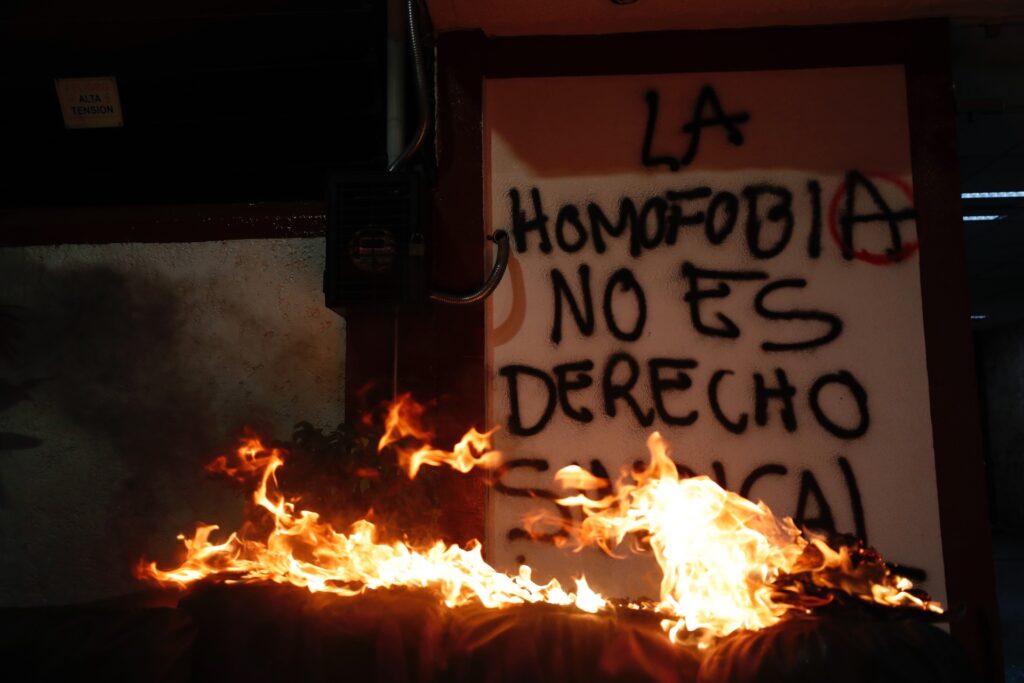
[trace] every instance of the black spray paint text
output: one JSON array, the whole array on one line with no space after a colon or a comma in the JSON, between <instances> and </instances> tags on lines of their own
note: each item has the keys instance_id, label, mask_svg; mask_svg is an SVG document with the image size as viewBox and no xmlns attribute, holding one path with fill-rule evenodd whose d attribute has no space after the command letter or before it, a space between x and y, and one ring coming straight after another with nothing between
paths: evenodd
<instances>
[{"instance_id":1,"label":"black spray paint text","mask_svg":"<svg viewBox=\"0 0 1024 683\"><path fill-rule=\"evenodd\" d=\"M835 519L837 515L836 501L828 498L814 473L807 468L792 470L782 463L769 463L756 466L744 475L738 477L718 459L712 462L712 471L707 473L718 485L751 500L760 500L760 486L772 481L795 476L798 480L798 491L795 502L793 520L798 526L834 534L838 532ZM547 460L534 458L518 458L507 461L488 475L488 483L498 492L504 495L550 501L555 513L562 523L545 532L531 531L518 527L507 531L508 540L527 540L552 542L567 538L579 512L577 508L559 505L556 500L577 493L598 499L614 493L614 478L600 459L592 458L588 464L591 473L608 481L608 486L591 491L561 489L557 491L536 487L512 486L504 480L509 474L518 471L537 473L547 472L550 466ZM834 466L841 476L854 528L854 535L866 543L868 539L860 488L851 463L844 456L836 456ZM690 477L700 474L683 463L675 462L676 468L681 476ZM645 466L643 462L634 462L633 467L640 470Z\"/></svg>"},{"instance_id":2,"label":"black spray paint text","mask_svg":"<svg viewBox=\"0 0 1024 683\"><path fill-rule=\"evenodd\" d=\"M815 425L840 440L856 440L868 432L870 421L867 392L851 371L840 369L817 376L809 386L795 387L782 367L767 373L755 372L744 378L729 368L705 368L694 358L649 358L644 365L631 355L622 351L611 354L600 367L589 359L557 364L548 369L513 363L500 368L499 375L505 380L510 411L504 423L511 434L530 437L544 430L558 412L574 423L589 424L598 413L613 419L625 415L644 429L656 425L685 428L707 419L734 435L779 425L789 434L798 431L798 403L806 407ZM737 405L737 397L750 396L748 408L728 411L723 404ZM830 396L850 401L840 414L826 398ZM533 399L526 399L528 390Z\"/></svg>"},{"instance_id":3,"label":"black spray paint text","mask_svg":"<svg viewBox=\"0 0 1024 683\"><path fill-rule=\"evenodd\" d=\"M560 253L578 256L578 262L561 261L546 270L554 309L547 341L557 349L566 336L602 339L591 358L561 357L537 367L515 362L497 369L510 407L504 423L511 434L523 437L539 434L559 416L571 423L587 424L599 417L628 420L643 428L683 428L705 422L735 436L769 429L793 433L806 424L842 442L863 438L872 425L868 390L852 367L828 367L814 374L787 372L784 360L831 344L842 336L845 322L833 311L789 303L801 291L813 292L813 284L798 274L774 275L767 269L772 258L795 253L810 263L831 247L842 259L886 266L899 264L917 251L912 189L899 178L849 169L829 201L823 197L822 180L810 177L794 185L764 181L728 188L697 184L618 198L617 204L592 201L553 202L536 186L509 189L510 228L518 255L542 259ZM689 169L696 161L703 139L720 135L732 147L743 147L752 115L705 84L683 123L659 121L660 92L647 90L640 165L677 172ZM693 348L672 357L647 357L632 345L651 333L647 287L678 287L679 315L700 336L716 343L754 334L766 361L760 368L741 370L709 363ZM758 483L798 478L794 519L799 526L837 533L834 509L813 471L776 462L759 463L735 481L728 479L725 465L716 459L709 474L722 486L756 500ZM566 492L509 485L503 478L513 470L547 472L548 460L523 458L506 461L489 480L500 494L550 501L563 523L540 535L516 527L508 531L508 539L556 542L566 537L578 511L555 503ZM645 283L637 260L656 248L679 251L678 281ZM867 543L864 509L852 464L838 454L830 460L841 475L857 537ZM708 251L738 243L756 263L727 268L702 265L694 240ZM627 256L608 276L594 276L586 257L608 253ZM595 458L590 461L591 472L611 481L603 463ZM698 474L677 462L681 475ZM607 496L611 488L585 495Z\"/></svg>"},{"instance_id":4,"label":"black spray paint text","mask_svg":"<svg viewBox=\"0 0 1024 683\"><path fill-rule=\"evenodd\" d=\"M718 246L740 238L753 259L769 260L793 248L804 250L808 258L817 259L822 255L823 213L821 183L813 178L797 189L774 183L752 183L735 192L706 186L672 189L645 198L621 197L615 209L595 202L568 202L556 207L547 205L539 188L509 190L510 223L517 253L528 254L534 249L549 255L556 249L571 255L587 250L602 255L621 240L630 256L636 259L648 251L678 245L683 231L698 232L709 245ZM852 260L857 252L857 234L862 230L882 231L887 241L884 253L894 264L906 257L907 231L916 214L912 206L900 206L887 199L876 181L858 170L849 170L844 176L842 203L836 222L838 247L843 259ZM796 226L797 202L807 205L811 217L809 226Z\"/></svg>"}]
</instances>

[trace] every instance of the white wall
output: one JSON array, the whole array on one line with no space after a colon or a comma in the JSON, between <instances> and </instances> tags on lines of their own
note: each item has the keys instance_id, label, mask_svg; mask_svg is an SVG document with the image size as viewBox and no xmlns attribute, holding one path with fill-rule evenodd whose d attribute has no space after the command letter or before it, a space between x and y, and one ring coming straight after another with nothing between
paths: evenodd
<instances>
[{"instance_id":1,"label":"white wall","mask_svg":"<svg viewBox=\"0 0 1024 683\"><path fill-rule=\"evenodd\" d=\"M0 410L0 605L64 604L141 590L130 569L139 556L174 559L177 532L191 530L196 519L234 527L242 509L239 493L203 476L202 464L231 447L244 424L255 425L275 438L288 439L294 424L302 419L329 430L343 420L345 321L323 306L324 240L299 238L164 244L75 245L0 249L0 305L14 305L18 334L8 358L0 358L0 404L15 400L21 386L32 397ZM41 438L36 448L10 449L23 440L11 434Z\"/></svg>"}]
</instances>

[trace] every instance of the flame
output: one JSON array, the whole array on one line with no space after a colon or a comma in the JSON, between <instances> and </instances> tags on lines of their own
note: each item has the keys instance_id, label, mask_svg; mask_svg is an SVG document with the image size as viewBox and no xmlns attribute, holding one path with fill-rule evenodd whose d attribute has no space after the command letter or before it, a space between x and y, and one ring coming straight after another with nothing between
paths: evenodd
<instances>
[{"instance_id":1,"label":"flame","mask_svg":"<svg viewBox=\"0 0 1024 683\"><path fill-rule=\"evenodd\" d=\"M940 612L942 607L915 594L909 580L891 573L877 555L856 556L850 548L833 549L823 540L801 532L789 518L777 518L763 502L755 503L722 488L705 476L681 478L664 439L656 432L647 440L651 458L647 468L624 472L615 486L575 465L560 469L555 478L563 486L586 492L610 492L596 499L582 493L557 500L560 505L581 508L584 521L567 529L557 544L574 543L578 549L594 545L612 556L628 535L652 551L663 573L658 603L627 607L652 609L663 614L662 626L674 642L695 632L701 645L740 629L760 629L778 622L789 610L826 603L838 592L868 602ZM211 576L229 582L276 582L348 596L380 588L404 586L432 589L450 608L474 600L488 607L543 602L597 612L611 605L580 576L574 592L565 590L557 580L536 584L529 566L523 564L515 576L498 571L483 560L481 544L475 540L463 547L437 542L419 548L402 541L380 542L375 524L364 518L340 533L315 512L299 508L279 492L276 471L285 464L282 450L265 448L257 438L245 438L232 458L221 456L206 468L255 485L252 497L255 513L243 527L218 544L211 540L217 525L199 525L191 537L181 536L187 556L179 567L162 571L155 563L139 564L140 577L181 588ZM404 395L390 408L378 449L393 448L410 479L423 467L447 465L461 472L499 466L502 455L491 447L491 432L469 431L451 452L429 445L434 434L423 425L424 408ZM554 522L565 529L565 518L530 514L526 528Z\"/></svg>"},{"instance_id":2,"label":"flame","mask_svg":"<svg viewBox=\"0 0 1024 683\"><path fill-rule=\"evenodd\" d=\"M274 451L267 451L258 438L246 437L241 440L242 445L236 451L236 463L231 463L227 456L219 456L205 466L205 470L212 473L222 473L243 483L268 465L272 457L279 457L279 453Z\"/></svg>"},{"instance_id":3,"label":"flame","mask_svg":"<svg viewBox=\"0 0 1024 683\"><path fill-rule=\"evenodd\" d=\"M410 479L414 479L422 465L438 466L445 464L462 473L467 473L477 467L490 469L501 463L501 453L492 449L491 437L498 428L481 433L472 427L454 447L453 451L444 451L429 445L434 438L432 431L423 426L424 406L412 400L411 395L407 393L399 397L390 407L385 422L385 432L378 444L378 451L392 445L398 455L399 465L406 471ZM421 445L410 447L406 444L410 438L415 442L419 441Z\"/></svg>"},{"instance_id":4,"label":"flame","mask_svg":"<svg viewBox=\"0 0 1024 683\"><path fill-rule=\"evenodd\" d=\"M275 582L303 587L313 592L328 592L349 596L373 589L401 586L435 589L446 605L453 607L476 599L487 607L540 602L574 606L593 613L607 606L605 600L579 578L576 593L564 590L556 579L540 585L532 580L530 567L523 565L515 576L497 571L483 560L481 544L473 541L464 548L439 542L419 549L403 542L378 543L375 525L366 519L354 523L347 533L337 532L314 511L300 510L277 491L276 471L285 463L280 449L266 449L255 439L245 439L232 462L223 455L208 468L237 478L249 475L259 478L251 500L268 515L273 527L265 534L254 533L260 524L252 520L239 532L232 533L221 544L210 541L217 525L200 525L191 538L179 536L186 548L186 560L177 568L161 571L154 562L140 566L139 575L164 585L185 586L211 576L220 576L227 582ZM438 449L424 450L424 464L461 463L458 449L446 456ZM417 460L413 459L407 464L415 470Z\"/></svg>"},{"instance_id":5,"label":"flame","mask_svg":"<svg viewBox=\"0 0 1024 683\"><path fill-rule=\"evenodd\" d=\"M865 600L893 606L917 607L941 613L941 607L907 592L913 587L907 579L883 573L867 578L853 566L849 549L832 550L821 538L807 539L789 518L777 519L763 502L755 503L726 490L705 476L681 478L671 458L666 441L655 431L648 440L651 462L644 470L622 475L615 494L596 500L580 494L557 500L560 505L581 507L585 519L572 533L579 549L592 544L611 554L627 535L638 534L642 543L650 547L662 571L659 602L653 608L671 617L661 623L674 641L685 631L704 630L712 636L723 636L740 629L760 629L774 624L798 604L779 595L778 578L808 572L813 585L841 590ZM610 482L590 475L576 465L561 469L555 479L566 485L590 490L606 487Z\"/></svg>"}]
</instances>

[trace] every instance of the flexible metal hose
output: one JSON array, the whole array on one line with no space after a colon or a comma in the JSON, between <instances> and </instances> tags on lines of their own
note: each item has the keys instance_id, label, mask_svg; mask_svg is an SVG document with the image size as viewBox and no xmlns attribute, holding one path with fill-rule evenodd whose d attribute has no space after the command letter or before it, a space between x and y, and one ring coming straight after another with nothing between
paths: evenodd
<instances>
[{"instance_id":1,"label":"flexible metal hose","mask_svg":"<svg viewBox=\"0 0 1024 683\"><path fill-rule=\"evenodd\" d=\"M489 277L479 289L473 292L465 294L457 294L439 291L431 290L429 295L432 300L449 304L473 304L484 300L495 290L500 283L507 268L510 252L508 233L503 230L498 230L489 238L497 243L498 249L497 255Z\"/></svg>"}]
</instances>

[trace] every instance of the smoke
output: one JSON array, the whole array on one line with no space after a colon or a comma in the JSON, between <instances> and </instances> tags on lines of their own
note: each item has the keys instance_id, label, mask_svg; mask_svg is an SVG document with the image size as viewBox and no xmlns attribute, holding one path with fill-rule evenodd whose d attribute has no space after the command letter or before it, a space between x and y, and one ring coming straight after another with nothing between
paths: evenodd
<instances>
[{"instance_id":1,"label":"smoke","mask_svg":"<svg viewBox=\"0 0 1024 683\"><path fill-rule=\"evenodd\" d=\"M67 467L69 457L98 458L113 451L124 474L111 496L97 495L96 507L80 513L102 517L95 526L108 525L108 532L89 563L129 580L130 568L142 553L156 558L173 553L169 542L179 530L167 527L206 507L202 498L217 488L199 485L202 462L230 447L243 418L226 419L212 402L208 385L197 374L190 357L203 350L189 347L181 334L189 312L174 284L154 273L130 271L109 265L74 265L52 267L33 261L23 249L3 252L0 281L10 300L1 303L18 305L20 319L19 332L1 374L15 387L47 380L31 389L29 399L46 410L47 422L31 425L42 442L31 457L49 458L57 468L67 468L57 478L73 476L74 468ZM85 442L75 444L73 457L46 437L69 433L85 436ZM104 491L104 482L62 480L62 486ZM73 564L79 558L65 557L54 561ZM27 425L9 425L19 433Z\"/></svg>"}]
</instances>

